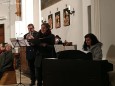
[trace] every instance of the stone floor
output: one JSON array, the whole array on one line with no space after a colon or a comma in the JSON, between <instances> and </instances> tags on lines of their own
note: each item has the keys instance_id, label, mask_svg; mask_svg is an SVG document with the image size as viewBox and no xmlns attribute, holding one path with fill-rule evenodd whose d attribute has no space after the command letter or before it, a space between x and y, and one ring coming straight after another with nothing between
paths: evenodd
<instances>
[{"instance_id":1,"label":"stone floor","mask_svg":"<svg viewBox=\"0 0 115 86\"><path fill-rule=\"evenodd\" d=\"M29 86L30 80L28 77L22 74L21 75L21 83L23 84L19 84L20 82L20 73L17 69L16 72L17 84L5 85L0 85L1 86ZM110 86L115 86L115 70L109 73L110 76L110 80L111 84ZM115 67L115 65L113 66ZM35 86L36 86L36 85L35 84ZM115 69L115 68L114 68L114 69Z\"/></svg>"},{"instance_id":2,"label":"stone floor","mask_svg":"<svg viewBox=\"0 0 115 86\"><path fill-rule=\"evenodd\" d=\"M25 77L22 73L21 76L21 83L23 84L19 84L20 82L20 73L17 69L16 72L17 84L5 85L0 85L1 86L29 86L30 80L26 75Z\"/></svg>"}]
</instances>

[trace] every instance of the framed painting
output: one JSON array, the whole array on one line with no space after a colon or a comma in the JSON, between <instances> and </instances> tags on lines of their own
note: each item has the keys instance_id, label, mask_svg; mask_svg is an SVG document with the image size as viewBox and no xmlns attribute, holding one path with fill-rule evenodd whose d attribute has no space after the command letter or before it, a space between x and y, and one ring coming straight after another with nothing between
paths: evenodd
<instances>
[{"instance_id":1,"label":"framed painting","mask_svg":"<svg viewBox=\"0 0 115 86\"><path fill-rule=\"evenodd\" d=\"M70 16L69 11L71 11L67 9L69 8L67 8L63 10L63 22L64 26L69 26L70 24Z\"/></svg>"},{"instance_id":2,"label":"framed painting","mask_svg":"<svg viewBox=\"0 0 115 86\"><path fill-rule=\"evenodd\" d=\"M55 28L60 28L61 26L60 15L60 11L59 11L55 13Z\"/></svg>"},{"instance_id":3,"label":"framed painting","mask_svg":"<svg viewBox=\"0 0 115 86\"><path fill-rule=\"evenodd\" d=\"M21 0L16 0L16 13L15 14L20 17L21 17Z\"/></svg>"},{"instance_id":4,"label":"framed painting","mask_svg":"<svg viewBox=\"0 0 115 86\"><path fill-rule=\"evenodd\" d=\"M53 29L53 14L49 14L51 15L48 15L48 22L50 26L50 29Z\"/></svg>"}]
</instances>

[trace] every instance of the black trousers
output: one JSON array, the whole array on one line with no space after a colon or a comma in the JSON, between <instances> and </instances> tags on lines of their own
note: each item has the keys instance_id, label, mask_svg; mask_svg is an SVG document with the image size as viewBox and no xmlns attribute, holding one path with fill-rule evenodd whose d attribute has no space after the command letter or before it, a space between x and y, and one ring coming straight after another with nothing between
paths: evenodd
<instances>
[{"instance_id":1,"label":"black trousers","mask_svg":"<svg viewBox=\"0 0 115 86\"><path fill-rule=\"evenodd\" d=\"M32 83L34 83L36 79L35 74L35 68L34 61L35 63L35 58L31 59L28 59L28 64L30 72L30 78Z\"/></svg>"},{"instance_id":2,"label":"black trousers","mask_svg":"<svg viewBox=\"0 0 115 86\"><path fill-rule=\"evenodd\" d=\"M37 81L37 86L42 86L42 66L38 67L35 67L35 73Z\"/></svg>"}]
</instances>

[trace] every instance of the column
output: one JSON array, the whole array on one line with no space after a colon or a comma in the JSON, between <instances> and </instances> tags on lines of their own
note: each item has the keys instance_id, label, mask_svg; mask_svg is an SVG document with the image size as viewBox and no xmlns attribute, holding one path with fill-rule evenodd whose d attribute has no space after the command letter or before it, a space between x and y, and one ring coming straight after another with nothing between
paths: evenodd
<instances>
[{"instance_id":1,"label":"column","mask_svg":"<svg viewBox=\"0 0 115 86\"><path fill-rule=\"evenodd\" d=\"M35 26L35 30L37 30L38 31L41 27L41 0L33 0L33 22Z\"/></svg>"},{"instance_id":2,"label":"column","mask_svg":"<svg viewBox=\"0 0 115 86\"><path fill-rule=\"evenodd\" d=\"M101 35L100 24L100 13L99 0L92 0L91 3L92 8L91 9L91 17L92 29L92 33L93 33L97 36L99 40L101 40L100 33Z\"/></svg>"}]
</instances>

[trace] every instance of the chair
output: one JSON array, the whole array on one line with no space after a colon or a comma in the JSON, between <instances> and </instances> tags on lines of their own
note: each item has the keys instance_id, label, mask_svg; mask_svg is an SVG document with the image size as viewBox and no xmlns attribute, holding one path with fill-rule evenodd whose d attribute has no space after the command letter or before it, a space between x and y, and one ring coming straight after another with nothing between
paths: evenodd
<instances>
[{"instance_id":1,"label":"chair","mask_svg":"<svg viewBox=\"0 0 115 86\"><path fill-rule=\"evenodd\" d=\"M115 45L110 45L109 49L108 50L106 55L106 59L111 63L113 64L113 69L114 67L113 71L109 72L110 82L111 85L109 86L114 86L115 84L115 51L114 53L115 49Z\"/></svg>"}]
</instances>

